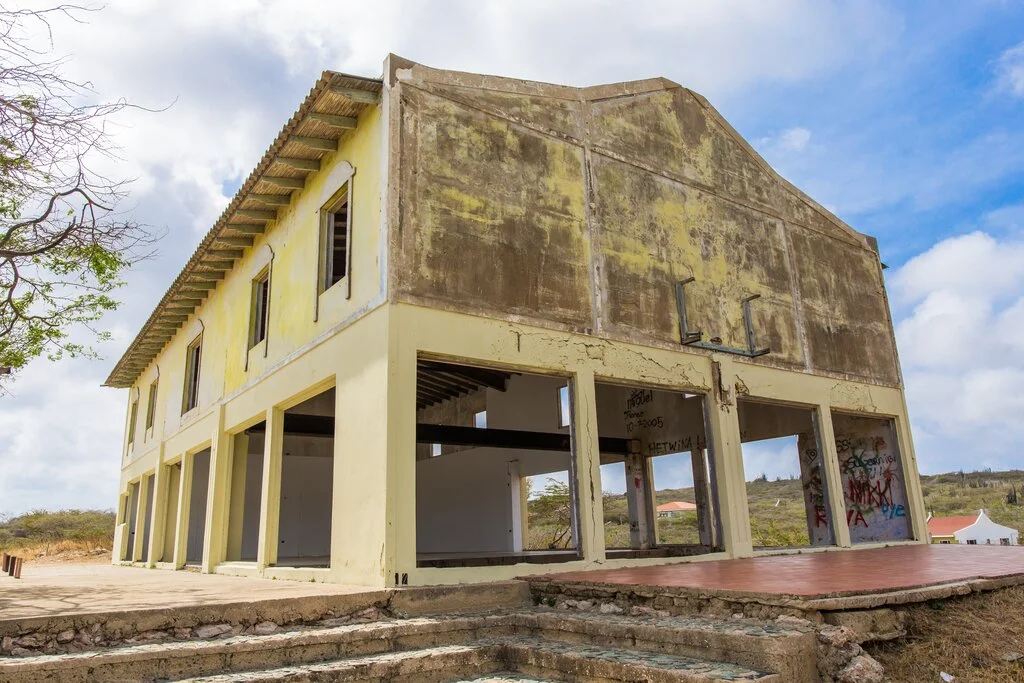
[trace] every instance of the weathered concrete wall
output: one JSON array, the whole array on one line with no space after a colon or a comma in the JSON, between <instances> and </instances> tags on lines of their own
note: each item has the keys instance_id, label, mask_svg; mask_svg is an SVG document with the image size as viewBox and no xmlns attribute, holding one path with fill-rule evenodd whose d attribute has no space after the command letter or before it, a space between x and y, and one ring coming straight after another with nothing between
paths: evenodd
<instances>
[{"instance_id":1,"label":"weathered concrete wall","mask_svg":"<svg viewBox=\"0 0 1024 683\"><path fill-rule=\"evenodd\" d=\"M680 343L674 283L691 276L697 280L686 288L690 325L731 347L747 347L740 301L750 294L762 295L751 305L758 341L773 351L755 362L897 386L899 375L879 259L870 242L780 178L700 96L664 79L580 89L413 67L398 71L391 93L393 137L392 167L397 166L400 188L392 229L391 298L647 344L672 345Z\"/></svg>"}]
</instances>

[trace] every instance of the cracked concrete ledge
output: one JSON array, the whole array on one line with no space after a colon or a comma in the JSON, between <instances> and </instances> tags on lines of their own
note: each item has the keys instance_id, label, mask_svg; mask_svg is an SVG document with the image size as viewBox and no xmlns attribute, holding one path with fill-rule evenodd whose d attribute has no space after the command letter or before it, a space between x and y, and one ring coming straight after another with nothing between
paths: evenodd
<instances>
[{"instance_id":1,"label":"cracked concrete ledge","mask_svg":"<svg viewBox=\"0 0 1024 683\"><path fill-rule=\"evenodd\" d=\"M175 631L198 629L207 625L227 625L240 631L269 622L279 627L348 617L371 609L383 614L405 617L444 612L451 614L523 607L532 604L528 584L520 580L465 586L436 586L387 589L345 594L329 594L244 601L214 602L208 604L66 614L0 620L0 655L71 652L85 648L118 646L145 633L149 637L177 637Z\"/></svg>"}]
</instances>

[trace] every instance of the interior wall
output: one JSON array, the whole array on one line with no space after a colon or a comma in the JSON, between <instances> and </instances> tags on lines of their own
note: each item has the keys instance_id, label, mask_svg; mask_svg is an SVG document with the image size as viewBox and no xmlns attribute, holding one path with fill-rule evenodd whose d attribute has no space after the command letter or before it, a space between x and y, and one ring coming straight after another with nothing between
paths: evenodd
<instances>
[{"instance_id":1,"label":"interior wall","mask_svg":"<svg viewBox=\"0 0 1024 683\"><path fill-rule=\"evenodd\" d=\"M832 418L851 541L857 543L908 540L913 538L902 462L893 425L890 420L833 413Z\"/></svg>"},{"instance_id":2,"label":"interior wall","mask_svg":"<svg viewBox=\"0 0 1024 683\"><path fill-rule=\"evenodd\" d=\"M540 451L483 447L462 448L454 452L446 451L440 456L417 460L416 499L417 553L497 552L514 552L514 538L521 521L515 514L519 502L519 493L509 474L510 462L515 462L516 478L565 472L570 469L571 455L567 452ZM559 426L558 390L567 384L568 379L530 375L512 375L505 392L488 388L482 409L487 410L487 428L556 433L566 433L568 429ZM446 414L443 405L419 411L418 419Z\"/></svg>"},{"instance_id":3,"label":"interior wall","mask_svg":"<svg viewBox=\"0 0 1024 683\"><path fill-rule=\"evenodd\" d=\"M263 461L262 439L257 453L249 452L247 456L246 476L244 486L244 502L242 538L240 560L245 561L256 561L258 552L261 505Z\"/></svg>"},{"instance_id":4,"label":"interior wall","mask_svg":"<svg viewBox=\"0 0 1024 683\"><path fill-rule=\"evenodd\" d=\"M187 537L186 558L186 563L197 563L202 561L205 536L206 518L210 463L210 449L206 449L193 456L192 479Z\"/></svg>"},{"instance_id":5,"label":"interior wall","mask_svg":"<svg viewBox=\"0 0 1024 683\"><path fill-rule=\"evenodd\" d=\"M323 437L304 437L284 434L283 445L278 550L279 565L291 558L330 558L332 498L333 453L333 438Z\"/></svg>"}]
</instances>

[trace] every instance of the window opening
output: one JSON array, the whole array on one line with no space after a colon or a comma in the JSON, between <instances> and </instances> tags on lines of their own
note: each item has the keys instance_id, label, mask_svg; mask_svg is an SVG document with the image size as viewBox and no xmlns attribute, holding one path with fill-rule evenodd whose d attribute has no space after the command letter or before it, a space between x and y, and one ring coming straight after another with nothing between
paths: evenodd
<instances>
[{"instance_id":1,"label":"window opening","mask_svg":"<svg viewBox=\"0 0 1024 683\"><path fill-rule=\"evenodd\" d=\"M474 424L475 428L480 429L487 429L487 411L481 411L474 414Z\"/></svg>"},{"instance_id":2,"label":"window opening","mask_svg":"<svg viewBox=\"0 0 1024 683\"><path fill-rule=\"evenodd\" d=\"M252 316L253 320L250 343L250 348L266 340L269 316L270 273L269 268L259 274L253 282L252 303L253 311Z\"/></svg>"},{"instance_id":3,"label":"window opening","mask_svg":"<svg viewBox=\"0 0 1024 683\"><path fill-rule=\"evenodd\" d=\"M183 406L183 414L196 407L198 403L198 389L200 373L201 357L201 346L202 336L200 335L188 346L186 360L185 388Z\"/></svg>"},{"instance_id":4,"label":"window opening","mask_svg":"<svg viewBox=\"0 0 1024 683\"><path fill-rule=\"evenodd\" d=\"M569 398L569 388L567 385L558 388L558 426L561 428L569 427L571 424L571 408Z\"/></svg>"},{"instance_id":5,"label":"window opening","mask_svg":"<svg viewBox=\"0 0 1024 683\"><path fill-rule=\"evenodd\" d=\"M135 437L137 417L138 407L138 399L132 402L130 410L128 430L128 445L129 447L133 445Z\"/></svg>"},{"instance_id":6,"label":"window opening","mask_svg":"<svg viewBox=\"0 0 1024 683\"><path fill-rule=\"evenodd\" d=\"M350 267L351 215L351 186L347 182L338 193L339 199L324 209L323 272L323 280L321 284L321 291L328 289L348 276Z\"/></svg>"},{"instance_id":7,"label":"window opening","mask_svg":"<svg viewBox=\"0 0 1024 683\"><path fill-rule=\"evenodd\" d=\"M158 380L154 380L150 385L147 400L146 429L148 430L153 428L155 420L156 404L158 385Z\"/></svg>"}]
</instances>

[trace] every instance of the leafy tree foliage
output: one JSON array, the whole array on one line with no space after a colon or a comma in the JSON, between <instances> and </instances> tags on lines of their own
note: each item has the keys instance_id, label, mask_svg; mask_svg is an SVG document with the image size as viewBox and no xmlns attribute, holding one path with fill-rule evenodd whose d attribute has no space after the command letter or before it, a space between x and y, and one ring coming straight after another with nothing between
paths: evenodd
<instances>
[{"instance_id":1,"label":"leafy tree foliage","mask_svg":"<svg viewBox=\"0 0 1024 683\"><path fill-rule=\"evenodd\" d=\"M64 5L47 9L8 10L0 6L0 381L36 357L95 356L92 345L108 336L95 325L102 315L118 306L111 293L123 284L124 270L144 255L154 238L142 227L118 213L116 207L125 194L124 183L107 177L92 168L97 161L114 157L106 127L111 116L129 106L124 100L108 104L92 104L89 84L70 80L62 74L63 60L54 57L50 20L59 16L77 21L84 8ZM51 39L46 49L40 50L30 32L42 29ZM83 329L85 343L72 334Z\"/></svg>"}]
</instances>

